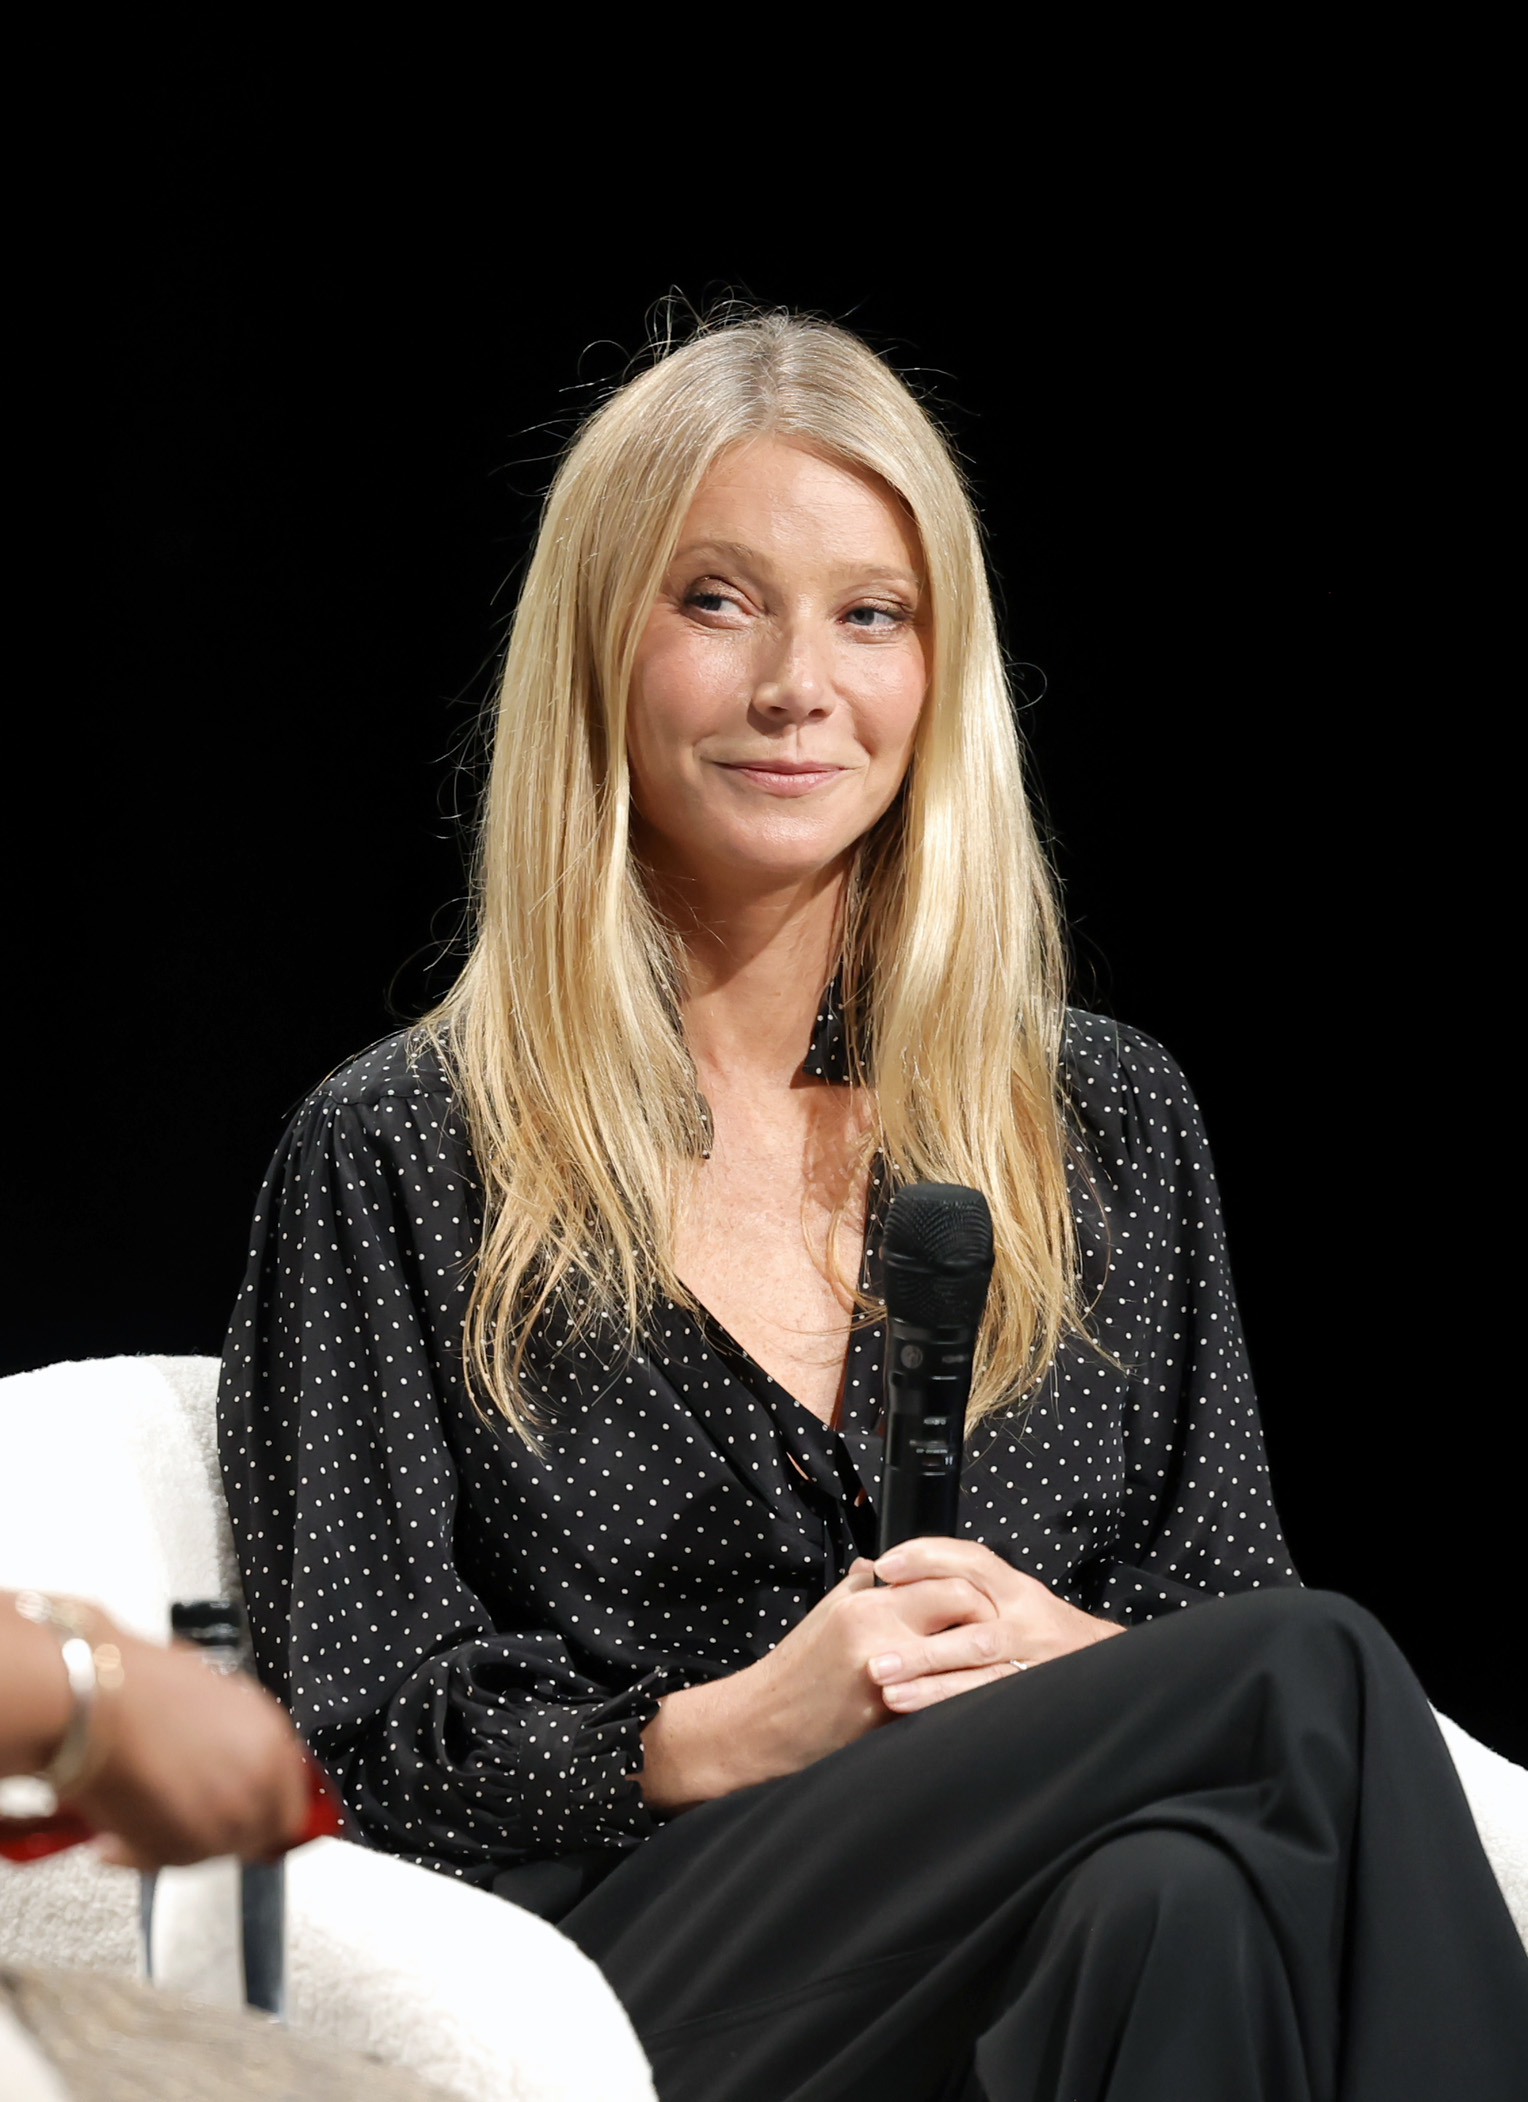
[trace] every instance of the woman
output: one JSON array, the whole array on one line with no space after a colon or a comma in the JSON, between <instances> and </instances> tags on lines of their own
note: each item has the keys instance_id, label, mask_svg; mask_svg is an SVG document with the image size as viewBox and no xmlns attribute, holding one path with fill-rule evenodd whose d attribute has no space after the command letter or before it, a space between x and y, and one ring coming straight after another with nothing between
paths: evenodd
<instances>
[{"instance_id":1,"label":"woman","mask_svg":"<svg viewBox=\"0 0 1528 2102\"><path fill-rule=\"evenodd\" d=\"M580 434L552 488L507 655L481 850L479 938L443 1008L329 1079L297 1116L268 1178L224 1367L222 1452L260 1660L374 1841L546 1911L600 1963L633 2014L665 2098L1503 2095L1525 2033L1524 1962L1423 1698L1385 1636L1357 1608L1297 1590L1274 1516L1204 1141L1182 1077L1149 1039L1062 1006L1054 905L1029 819L975 522L945 445L911 395L861 344L826 326L770 315L702 334L617 394ZM879 1228L892 1187L919 1178L978 1186L991 1204L998 1257L975 1369L960 1539L915 1541L871 1569L879 1459Z\"/></svg>"}]
</instances>

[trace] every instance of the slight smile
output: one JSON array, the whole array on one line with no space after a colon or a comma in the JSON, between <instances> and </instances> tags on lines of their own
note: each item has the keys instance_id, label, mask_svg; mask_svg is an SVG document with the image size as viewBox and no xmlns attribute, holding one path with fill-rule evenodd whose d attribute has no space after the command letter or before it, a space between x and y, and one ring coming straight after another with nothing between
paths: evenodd
<instances>
[{"instance_id":1,"label":"slight smile","mask_svg":"<svg viewBox=\"0 0 1528 2102\"><path fill-rule=\"evenodd\" d=\"M770 795L799 798L848 770L835 764L806 761L771 760L754 762L716 762L722 769L750 781Z\"/></svg>"}]
</instances>

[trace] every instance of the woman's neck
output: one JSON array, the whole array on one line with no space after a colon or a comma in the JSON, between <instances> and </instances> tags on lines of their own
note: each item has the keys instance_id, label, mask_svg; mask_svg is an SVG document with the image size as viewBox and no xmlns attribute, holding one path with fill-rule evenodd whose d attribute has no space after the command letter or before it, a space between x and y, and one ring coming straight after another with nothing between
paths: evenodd
<instances>
[{"instance_id":1,"label":"woman's neck","mask_svg":"<svg viewBox=\"0 0 1528 2102\"><path fill-rule=\"evenodd\" d=\"M767 890L703 886L694 878L656 878L686 952L689 985L682 1001L686 1036L701 1080L746 1086L791 1084L810 1040L823 989L837 963L844 870L834 869Z\"/></svg>"}]
</instances>

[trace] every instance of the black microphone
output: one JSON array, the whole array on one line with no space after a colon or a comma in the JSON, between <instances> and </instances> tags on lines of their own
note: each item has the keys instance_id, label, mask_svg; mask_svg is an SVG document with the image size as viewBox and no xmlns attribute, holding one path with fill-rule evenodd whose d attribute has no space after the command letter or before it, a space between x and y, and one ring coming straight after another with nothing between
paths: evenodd
<instances>
[{"instance_id":1,"label":"black microphone","mask_svg":"<svg viewBox=\"0 0 1528 2102\"><path fill-rule=\"evenodd\" d=\"M958 1185L922 1183L905 1186L894 1197L887 1218L883 1248L887 1318L885 1449L879 1519L879 1555L910 1538L929 1535L953 1536L957 1532L964 1421L970 1393L974 1347L995 1260L989 1205L979 1191Z\"/></svg>"}]
</instances>

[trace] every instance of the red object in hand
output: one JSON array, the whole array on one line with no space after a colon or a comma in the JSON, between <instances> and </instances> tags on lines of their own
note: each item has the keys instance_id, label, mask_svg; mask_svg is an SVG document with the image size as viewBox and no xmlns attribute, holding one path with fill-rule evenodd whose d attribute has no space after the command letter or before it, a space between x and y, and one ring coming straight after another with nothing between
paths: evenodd
<instances>
[{"instance_id":1,"label":"red object in hand","mask_svg":"<svg viewBox=\"0 0 1528 2102\"><path fill-rule=\"evenodd\" d=\"M15 1863L27 1863L55 1854L95 1837L95 1828L70 1811L60 1811L44 1819L12 1819L0 1817L0 1856ZM345 1815L342 1803L323 1769L310 1756L307 1760L309 1794L305 1822L298 1833L277 1856L318 1837L344 1837Z\"/></svg>"},{"instance_id":2,"label":"red object in hand","mask_svg":"<svg viewBox=\"0 0 1528 2102\"><path fill-rule=\"evenodd\" d=\"M49 1818L31 1819L0 1818L0 1856L12 1862L27 1863L59 1852L94 1836L94 1828L70 1813L61 1812Z\"/></svg>"},{"instance_id":3,"label":"red object in hand","mask_svg":"<svg viewBox=\"0 0 1528 2102\"><path fill-rule=\"evenodd\" d=\"M309 1756L308 1762L309 1800L304 1825L298 1836L284 1852L319 1837L345 1837L346 1815L342 1801L325 1771Z\"/></svg>"}]
</instances>

